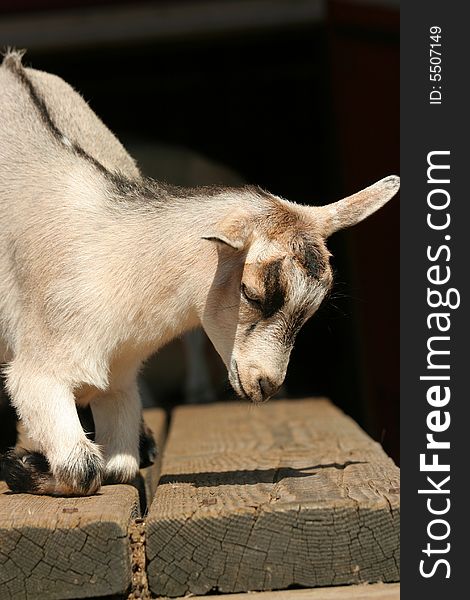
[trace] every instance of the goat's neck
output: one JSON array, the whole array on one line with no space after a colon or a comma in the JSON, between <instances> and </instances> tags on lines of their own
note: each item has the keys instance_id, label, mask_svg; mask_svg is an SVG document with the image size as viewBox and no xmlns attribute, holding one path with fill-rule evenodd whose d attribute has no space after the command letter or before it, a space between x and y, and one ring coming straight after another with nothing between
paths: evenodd
<instances>
[{"instance_id":1,"label":"goat's neck","mask_svg":"<svg viewBox=\"0 0 470 600\"><path fill-rule=\"evenodd\" d=\"M149 336L155 334L159 339L154 340L154 344L161 345L170 339L199 324L211 285L217 285L216 275L219 264L216 244L203 239L234 206L233 199L229 201L219 198L199 200L190 198L186 200L178 199L162 206L154 205L150 210L128 207L121 213L119 230L120 262L119 267L126 290L126 296L133 313L143 315L138 325L145 328Z\"/></svg>"}]
</instances>

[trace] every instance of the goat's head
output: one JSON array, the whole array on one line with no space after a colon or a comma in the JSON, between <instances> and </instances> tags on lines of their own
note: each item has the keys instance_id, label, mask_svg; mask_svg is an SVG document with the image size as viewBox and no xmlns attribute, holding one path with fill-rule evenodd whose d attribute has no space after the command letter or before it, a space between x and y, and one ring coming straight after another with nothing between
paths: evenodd
<instances>
[{"instance_id":1,"label":"goat's head","mask_svg":"<svg viewBox=\"0 0 470 600\"><path fill-rule=\"evenodd\" d=\"M202 324L227 367L231 384L239 395L257 402L265 401L278 390L284 379L290 355L296 335L301 327L316 311L332 285L332 272L325 240L334 232L359 222L374 212L394 196L399 186L399 177L390 176L347 198L323 207L308 207L295 204L267 195L262 199L263 208L254 215L242 206L228 215L206 238L218 244L218 268L207 301Z\"/></svg>"}]
</instances>

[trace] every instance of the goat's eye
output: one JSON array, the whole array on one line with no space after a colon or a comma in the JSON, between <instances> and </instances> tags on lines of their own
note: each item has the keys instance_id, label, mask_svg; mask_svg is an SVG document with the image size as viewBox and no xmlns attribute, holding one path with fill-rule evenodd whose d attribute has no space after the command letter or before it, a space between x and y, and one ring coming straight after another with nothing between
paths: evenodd
<instances>
[{"instance_id":1,"label":"goat's eye","mask_svg":"<svg viewBox=\"0 0 470 600\"><path fill-rule=\"evenodd\" d=\"M246 287L246 286L243 282L241 285L241 291L242 295L244 298L246 300L251 304L257 307L261 307L261 300L259 296L252 290Z\"/></svg>"}]
</instances>

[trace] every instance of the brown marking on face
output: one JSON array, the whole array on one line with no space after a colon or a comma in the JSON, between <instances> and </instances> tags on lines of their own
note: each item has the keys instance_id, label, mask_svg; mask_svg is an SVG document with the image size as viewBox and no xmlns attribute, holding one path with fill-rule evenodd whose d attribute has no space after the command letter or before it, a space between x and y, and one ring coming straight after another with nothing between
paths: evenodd
<instances>
[{"instance_id":1,"label":"brown marking on face","mask_svg":"<svg viewBox=\"0 0 470 600\"><path fill-rule=\"evenodd\" d=\"M252 309L257 310L262 319L268 319L275 315L285 305L287 293L286 283L282 274L284 258L278 258L263 263L246 265L245 272L242 284L242 289L250 290L247 295L245 292L245 299Z\"/></svg>"},{"instance_id":2,"label":"brown marking on face","mask_svg":"<svg viewBox=\"0 0 470 600\"><path fill-rule=\"evenodd\" d=\"M272 197L272 209L257 222L256 230L261 233L266 240L284 248L286 256L292 256L310 278L320 279L328 268L330 254L327 249L321 232L314 229L311 222L306 222L301 214L276 199Z\"/></svg>"},{"instance_id":3,"label":"brown marking on face","mask_svg":"<svg viewBox=\"0 0 470 600\"><path fill-rule=\"evenodd\" d=\"M287 293L285 283L282 277L282 271L283 259L279 259L268 263L264 269L264 299L261 305L261 307L263 318L268 319L281 310L285 303Z\"/></svg>"},{"instance_id":4,"label":"brown marking on face","mask_svg":"<svg viewBox=\"0 0 470 600\"><path fill-rule=\"evenodd\" d=\"M318 280L322 278L328 268L329 260L328 262L329 254L323 244L320 242L309 239L306 236L300 235L294 242L295 245L294 258L305 272L307 276Z\"/></svg>"}]
</instances>

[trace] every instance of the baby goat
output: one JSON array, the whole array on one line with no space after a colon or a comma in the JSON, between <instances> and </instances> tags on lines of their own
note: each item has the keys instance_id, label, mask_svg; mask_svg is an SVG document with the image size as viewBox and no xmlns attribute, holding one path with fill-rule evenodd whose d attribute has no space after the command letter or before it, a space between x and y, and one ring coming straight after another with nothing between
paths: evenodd
<instances>
[{"instance_id":1,"label":"baby goat","mask_svg":"<svg viewBox=\"0 0 470 600\"><path fill-rule=\"evenodd\" d=\"M202 325L226 365L231 385L241 397L260 403L272 396L283 382L296 333L319 306L333 282L325 240L333 232L361 221L394 196L400 183L393 175L344 200L320 208L294 204L254 187L182 189L143 178L132 158L70 85L56 76L23 67L20 53L9 52L0 67L0 287L0 355L8 391L27 438L27 450L11 451L4 461L6 480L12 490L54 495L86 495L96 492L103 481L127 482L138 473L141 410L136 378L143 362L160 347L187 330ZM91 405L95 423L95 443L86 436L78 418L76 405Z\"/></svg>"}]
</instances>

